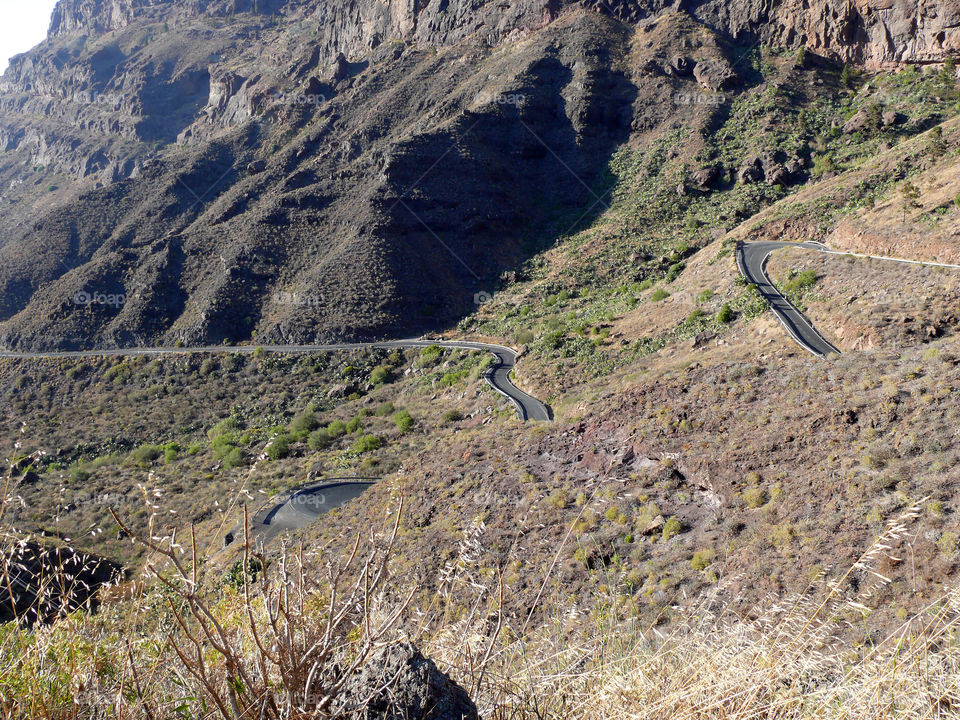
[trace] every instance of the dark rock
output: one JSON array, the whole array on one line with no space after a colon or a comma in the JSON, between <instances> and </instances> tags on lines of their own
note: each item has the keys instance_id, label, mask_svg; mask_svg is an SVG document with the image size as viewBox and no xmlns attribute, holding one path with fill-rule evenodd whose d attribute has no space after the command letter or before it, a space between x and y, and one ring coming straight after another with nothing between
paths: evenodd
<instances>
[{"instance_id":1,"label":"dark rock","mask_svg":"<svg viewBox=\"0 0 960 720\"><path fill-rule=\"evenodd\" d=\"M96 595L100 589L122 577L123 571L119 565L103 558L64 547L51 547L28 541L7 550L0 556L0 575L7 579L0 587L0 623L16 620L27 623L47 622L86 606L91 608L95 605Z\"/></svg>"},{"instance_id":2,"label":"dark rock","mask_svg":"<svg viewBox=\"0 0 960 720\"><path fill-rule=\"evenodd\" d=\"M716 337L716 333L704 332L696 335L694 339L693 346L694 349L698 349L704 347L712 340Z\"/></svg>"},{"instance_id":3,"label":"dark rock","mask_svg":"<svg viewBox=\"0 0 960 720\"><path fill-rule=\"evenodd\" d=\"M850 118L842 127L842 132L848 135L868 129L870 125L870 116L866 109L862 109Z\"/></svg>"},{"instance_id":4,"label":"dark rock","mask_svg":"<svg viewBox=\"0 0 960 720\"><path fill-rule=\"evenodd\" d=\"M266 169L266 165L265 161L261 160L256 160L248 164L247 171L251 174L257 174L262 172Z\"/></svg>"},{"instance_id":5,"label":"dark rock","mask_svg":"<svg viewBox=\"0 0 960 720\"><path fill-rule=\"evenodd\" d=\"M694 70L694 62L688 58L681 56L676 56L671 61L669 66L673 73L681 77L689 76Z\"/></svg>"},{"instance_id":6,"label":"dark rock","mask_svg":"<svg viewBox=\"0 0 960 720\"><path fill-rule=\"evenodd\" d=\"M341 51L335 58L330 78L331 82L335 83L345 79L350 75L350 66L344 54Z\"/></svg>"},{"instance_id":7,"label":"dark rock","mask_svg":"<svg viewBox=\"0 0 960 720\"><path fill-rule=\"evenodd\" d=\"M346 397L354 393L356 389L352 386L347 384L341 384L331 387L327 394L327 398L341 398Z\"/></svg>"},{"instance_id":8,"label":"dark rock","mask_svg":"<svg viewBox=\"0 0 960 720\"><path fill-rule=\"evenodd\" d=\"M741 184L750 184L758 182L764 179L763 167L759 157L755 156L747 159L741 167L737 174L738 180Z\"/></svg>"},{"instance_id":9,"label":"dark rock","mask_svg":"<svg viewBox=\"0 0 960 720\"><path fill-rule=\"evenodd\" d=\"M704 190L708 188L720 178L720 170L715 166L710 166L701 168L692 173L691 178L699 190Z\"/></svg>"},{"instance_id":10,"label":"dark rock","mask_svg":"<svg viewBox=\"0 0 960 720\"><path fill-rule=\"evenodd\" d=\"M475 705L464 690L438 669L432 661L422 655L411 643L405 641L376 651L356 674L348 680L334 704L334 712L337 716L359 720L477 720L478 713Z\"/></svg>"},{"instance_id":11,"label":"dark rock","mask_svg":"<svg viewBox=\"0 0 960 720\"><path fill-rule=\"evenodd\" d=\"M739 78L732 65L725 58L712 58L697 61L693 69L693 74L698 83L703 87L716 92L724 90L734 86L738 82Z\"/></svg>"},{"instance_id":12,"label":"dark rock","mask_svg":"<svg viewBox=\"0 0 960 720\"><path fill-rule=\"evenodd\" d=\"M765 180L771 184L778 184L782 185L788 183L790 179L790 173L783 165L775 164L765 171Z\"/></svg>"},{"instance_id":13,"label":"dark rock","mask_svg":"<svg viewBox=\"0 0 960 720\"><path fill-rule=\"evenodd\" d=\"M899 123L899 118L898 113L894 110L889 110L884 112L881 117L882 125L885 128L890 127Z\"/></svg>"}]
</instances>

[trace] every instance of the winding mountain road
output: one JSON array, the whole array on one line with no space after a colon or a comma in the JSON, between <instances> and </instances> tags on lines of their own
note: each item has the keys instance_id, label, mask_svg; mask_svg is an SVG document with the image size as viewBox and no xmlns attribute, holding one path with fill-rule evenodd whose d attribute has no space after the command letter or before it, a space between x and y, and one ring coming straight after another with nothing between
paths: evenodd
<instances>
[{"instance_id":1,"label":"winding mountain road","mask_svg":"<svg viewBox=\"0 0 960 720\"><path fill-rule=\"evenodd\" d=\"M841 352L821 334L799 309L794 306L774 285L766 274L765 267L770 255L776 250L787 247L801 248L823 252L828 250L818 243L802 243L767 241L762 242L738 243L736 251L737 265L742 276L755 285L781 324L796 343L817 357L824 357L831 354L837 354Z\"/></svg>"},{"instance_id":2,"label":"winding mountain road","mask_svg":"<svg viewBox=\"0 0 960 720\"><path fill-rule=\"evenodd\" d=\"M550 410L543 402L520 390L514 384L510 376L516 364L518 352L509 347L488 343L410 339L379 342L308 345L257 345L215 346L108 349L83 351L23 352L0 350L0 358L24 359L120 357L155 356L226 352L251 354L259 349L269 353L298 354L307 353L349 351L361 349L408 349L423 348L435 345L446 348L488 352L495 357L495 364L484 374L484 380L495 390L510 400L522 421L551 421Z\"/></svg>"}]
</instances>

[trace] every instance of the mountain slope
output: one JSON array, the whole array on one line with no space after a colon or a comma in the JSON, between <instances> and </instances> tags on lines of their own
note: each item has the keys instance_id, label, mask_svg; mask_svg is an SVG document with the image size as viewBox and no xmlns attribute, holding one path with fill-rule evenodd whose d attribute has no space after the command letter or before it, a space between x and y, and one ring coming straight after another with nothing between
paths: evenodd
<instances>
[{"instance_id":1,"label":"mountain slope","mask_svg":"<svg viewBox=\"0 0 960 720\"><path fill-rule=\"evenodd\" d=\"M178 2L60 0L46 42L12 62L0 88L0 344L22 348L244 340L309 341L395 336L448 328L474 309L475 294L494 291L500 278L566 231L557 218L588 218L603 208L607 166L616 150L645 143L689 121L690 110L676 98L731 91L750 81L749 57L758 42L807 47L829 58L874 66L941 59L956 47L958 21L950 3L929 3L921 13L896 2L885 9L846 3L787 4L619 2L587 10L577 3L522 2L505 10L495 3L360 4L268 1Z\"/></svg>"}]
</instances>

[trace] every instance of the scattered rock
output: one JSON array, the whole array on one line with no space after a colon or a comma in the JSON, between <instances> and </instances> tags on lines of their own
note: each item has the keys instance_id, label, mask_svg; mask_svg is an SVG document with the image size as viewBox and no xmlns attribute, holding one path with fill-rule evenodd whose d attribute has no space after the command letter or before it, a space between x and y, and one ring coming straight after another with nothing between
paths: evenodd
<instances>
[{"instance_id":1,"label":"scattered rock","mask_svg":"<svg viewBox=\"0 0 960 720\"><path fill-rule=\"evenodd\" d=\"M696 170L691 176L691 178L699 190L707 190L713 183L717 181L720 175L719 169L715 166L709 166Z\"/></svg>"},{"instance_id":2,"label":"scattered rock","mask_svg":"<svg viewBox=\"0 0 960 720\"><path fill-rule=\"evenodd\" d=\"M704 88L717 92L730 88L736 84L739 78L732 65L722 57L714 59L706 59L697 61L693 69L693 74L698 83Z\"/></svg>"},{"instance_id":3,"label":"scattered rock","mask_svg":"<svg viewBox=\"0 0 960 720\"><path fill-rule=\"evenodd\" d=\"M755 157L748 158L738 172L737 176L738 180L741 184L752 184L760 181L764 179L764 174L762 165L759 157Z\"/></svg>"},{"instance_id":4,"label":"scattered rock","mask_svg":"<svg viewBox=\"0 0 960 720\"><path fill-rule=\"evenodd\" d=\"M334 712L336 716L360 720L477 720L478 713L475 705L464 690L438 669L432 661L422 655L411 643L405 641L377 651L355 675L349 679L335 702Z\"/></svg>"},{"instance_id":5,"label":"scattered rock","mask_svg":"<svg viewBox=\"0 0 960 720\"><path fill-rule=\"evenodd\" d=\"M659 515L651 521L643 530L643 534L648 535L659 531L665 526L665 518L661 515Z\"/></svg>"},{"instance_id":6,"label":"scattered rock","mask_svg":"<svg viewBox=\"0 0 960 720\"><path fill-rule=\"evenodd\" d=\"M862 109L851 117L842 127L842 132L847 135L868 129L870 122L870 117L866 109Z\"/></svg>"},{"instance_id":7,"label":"scattered rock","mask_svg":"<svg viewBox=\"0 0 960 720\"><path fill-rule=\"evenodd\" d=\"M694 71L694 62L688 58L681 56L675 56L670 63L670 68L675 75L683 77L688 76Z\"/></svg>"},{"instance_id":8,"label":"scattered rock","mask_svg":"<svg viewBox=\"0 0 960 720\"><path fill-rule=\"evenodd\" d=\"M778 184L782 185L788 183L790 178L790 172L782 165L778 164L774 164L765 173L765 180L771 184Z\"/></svg>"},{"instance_id":9,"label":"scattered rock","mask_svg":"<svg viewBox=\"0 0 960 720\"><path fill-rule=\"evenodd\" d=\"M710 341L716 337L716 333L704 332L696 335L694 339L693 346L694 349L698 349L703 347L707 345Z\"/></svg>"},{"instance_id":10,"label":"scattered rock","mask_svg":"<svg viewBox=\"0 0 960 720\"><path fill-rule=\"evenodd\" d=\"M342 398L352 394L356 391L351 385L345 384L341 384L331 387L327 394L327 398Z\"/></svg>"}]
</instances>

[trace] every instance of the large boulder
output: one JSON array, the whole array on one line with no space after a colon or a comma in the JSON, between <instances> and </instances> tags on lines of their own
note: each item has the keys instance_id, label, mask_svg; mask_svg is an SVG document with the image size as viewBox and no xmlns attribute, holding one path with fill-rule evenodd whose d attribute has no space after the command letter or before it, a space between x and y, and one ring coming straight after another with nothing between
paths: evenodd
<instances>
[{"instance_id":1,"label":"large boulder","mask_svg":"<svg viewBox=\"0 0 960 720\"><path fill-rule=\"evenodd\" d=\"M698 83L706 89L716 92L728 89L736 84L739 78L732 65L725 58L708 58L698 60L693 69L693 74Z\"/></svg>"},{"instance_id":2,"label":"large boulder","mask_svg":"<svg viewBox=\"0 0 960 720\"><path fill-rule=\"evenodd\" d=\"M760 157L754 156L745 160L737 174L738 180L741 184L750 184L758 182L764 179L764 172Z\"/></svg>"},{"instance_id":3,"label":"large boulder","mask_svg":"<svg viewBox=\"0 0 960 720\"><path fill-rule=\"evenodd\" d=\"M344 686L333 708L335 716L361 720L478 720L478 713L475 705L464 690L438 669L432 661L422 655L411 643L405 641L381 649L373 654L367 662Z\"/></svg>"}]
</instances>

